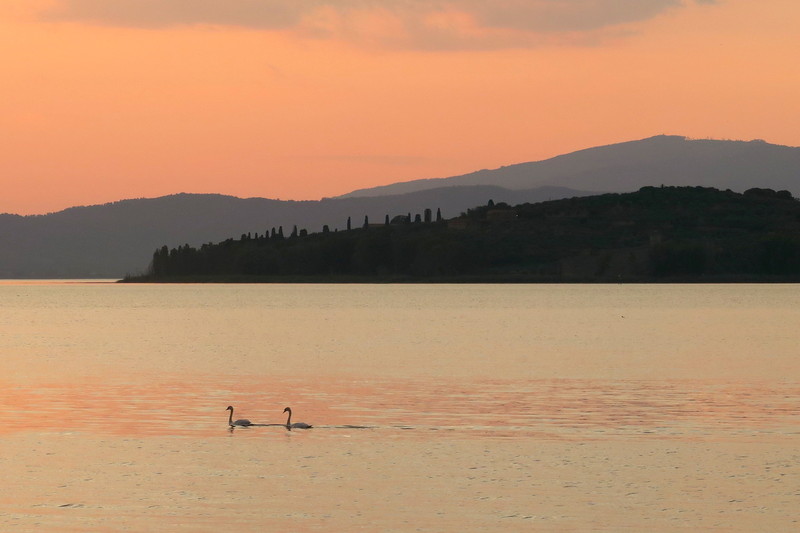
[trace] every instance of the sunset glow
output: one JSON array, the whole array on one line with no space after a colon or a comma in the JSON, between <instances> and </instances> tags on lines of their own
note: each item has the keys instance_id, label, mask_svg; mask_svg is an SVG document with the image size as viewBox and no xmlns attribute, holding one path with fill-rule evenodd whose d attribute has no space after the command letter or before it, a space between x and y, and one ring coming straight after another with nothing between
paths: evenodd
<instances>
[{"instance_id":1,"label":"sunset glow","mask_svg":"<svg viewBox=\"0 0 800 533\"><path fill-rule=\"evenodd\" d=\"M447 176L545 158L585 148L667 133L702 138L759 139L778 144L800 146L800 75L795 65L800 4L793 0L534 0L367 1L203 0L188 3L157 0L5 0L0 18L0 132L0 213L40 214L70 207L183 192L214 193L286 199L317 199L399 181Z\"/></svg>"}]
</instances>

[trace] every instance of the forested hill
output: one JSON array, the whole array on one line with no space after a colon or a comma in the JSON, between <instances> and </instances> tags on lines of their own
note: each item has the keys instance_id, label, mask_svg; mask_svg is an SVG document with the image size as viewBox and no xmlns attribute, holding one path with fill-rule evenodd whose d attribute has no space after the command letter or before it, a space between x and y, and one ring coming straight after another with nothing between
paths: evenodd
<instances>
[{"instance_id":1,"label":"forested hill","mask_svg":"<svg viewBox=\"0 0 800 533\"><path fill-rule=\"evenodd\" d=\"M384 221L353 221L350 229L309 234L296 228L284 235L282 227L263 235L247 235L198 248L187 246L156 251L148 274L127 281L425 281L545 282L730 281L800 281L800 203L788 192L752 188L743 194L702 187L645 187L634 193L601 195L511 206L492 202L445 221L430 211Z\"/></svg>"},{"instance_id":2,"label":"forested hill","mask_svg":"<svg viewBox=\"0 0 800 533\"><path fill-rule=\"evenodd\" d=\"M347 217L383 217L385 213L402 214L422 206L437 206L448 218L491 198L515 204L584 195L597 194L558 187L543 187L521 191L487 185L483 186L448 187L392 196L311 201L297 201L260 198L240 198L215 194L179 194L155 198L129 199L102 205L75 207L51 214L26 216L0 214L0 278L121 278L127 273L142 273L146 268L153 249L164 244L172 247L188 243L194 246L207 242L216 242L249 231L265 231L272 227L297 225L317 232L327 223L332 228L344 228Z\"/></svg>"}]
</instances>

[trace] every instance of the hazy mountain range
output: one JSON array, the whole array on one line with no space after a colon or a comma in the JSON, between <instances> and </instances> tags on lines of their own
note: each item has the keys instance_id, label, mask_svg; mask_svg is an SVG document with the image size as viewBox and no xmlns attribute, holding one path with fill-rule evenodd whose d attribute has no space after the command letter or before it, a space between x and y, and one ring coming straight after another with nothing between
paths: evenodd
<instances>
[{"instance_id":1,"label":"hazy mountain range","mask_svg":"<svg viewBox=\"0 0 800 533\"><path fill-rule=\"evenodd\" d=\"M398 194L440 187L491 184L514 190L527 189L543 186L556 186L584 190L611 192L631 192L648 185L705 186L742 192L748 188L758 187L789 190L796 195L800 194L800 148L775 145L758 140L748 141L690 140L684 137L662 135L646 139L587 149L541 161L510 165L493 170L483 170L455 177L417 180L355 191L342 197L359 197Z\"/></svg>"},{"instance_id":2,"label":"hazy mountain range","mask_svg":"<svg viewBox=\"0 0 800 533\"><path fill-rule=\"evenodd\" d=\"M314 233L327 224L331 230L345 228L349 216L354 226L362 225L366 215L373 224L389 216L421 213L425 208L440 209L445 219L489 200L513 204L542 201L607 192L631 192L648 185L698 185L741 192L752 187L788 190L796 197L800 191L800 148L773 145L760 141L689 140L675 135L657 137L579 151L538 162L524 163L447 178L418 180L356 191L340 197L313 201L283 201L260 198L245 199L213 194L180 194L151 199L131 199L102 205L77 207L46 215L25 216L0 214L0 278L116 278L145 270L154 250L161 246L198 245L248 233L261 234L281 225L287 234L296 226Z\"/></svg>"}]
</instances>

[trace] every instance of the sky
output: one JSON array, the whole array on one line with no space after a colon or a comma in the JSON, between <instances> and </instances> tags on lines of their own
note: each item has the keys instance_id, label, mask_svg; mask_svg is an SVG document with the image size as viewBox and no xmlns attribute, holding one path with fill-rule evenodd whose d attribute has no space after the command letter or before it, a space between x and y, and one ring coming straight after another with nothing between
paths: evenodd
<instances>
[{"instance_id":1,"label":"sky","mask_svg":"<svg viewBox=\"0 0 800 533\"><path fill-rule=\"evenodd\" d=\"M310 201L375 186L416 179L444 177L556 156L585 148L669 134L700 138L753 140L800 147L800 69L795 65L800 44L800 3L795 0L1 0L0 21L0 213L42 214L72 207L187 192Z\"/></svg>"}]
</instances>

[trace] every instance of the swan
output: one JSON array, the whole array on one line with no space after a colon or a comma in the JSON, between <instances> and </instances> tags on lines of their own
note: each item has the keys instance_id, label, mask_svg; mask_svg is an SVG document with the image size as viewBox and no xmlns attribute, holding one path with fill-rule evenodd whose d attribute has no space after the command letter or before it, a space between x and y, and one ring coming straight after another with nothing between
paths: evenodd
<instances>
[{"instance_id":1,"label":"swan","mask_svg":"<svg viewBox=\"0 0 800 533\"><path fill-rule=\"evenodd\" d=\"M286 424L286 429L291 430L292 428L303 429L308 429L314 426L301 422L297 422L292 425L291 420L292 412L290 407L286 407L283 412L288 412L288 416Z\"/></svg>"},{"instance_id":2,"label":"swan","mask_svg":"<svg viewBox=\"0 0 800 533\"><path fill-rule=\"evenodd\" d=\"M233 427L236 426L249 426L253 424L247 419L238 419L235 421L232 420L233 412L233 406L229 406L225 409L230 411L229 418L229 426Z\"/></svg>"}]
</instances>

